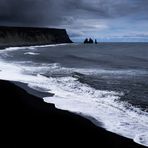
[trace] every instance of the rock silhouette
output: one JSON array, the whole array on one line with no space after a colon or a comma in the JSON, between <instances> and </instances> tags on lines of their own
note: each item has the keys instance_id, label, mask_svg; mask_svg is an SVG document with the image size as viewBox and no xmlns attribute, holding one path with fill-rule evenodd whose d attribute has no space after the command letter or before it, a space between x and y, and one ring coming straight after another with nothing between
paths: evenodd
<instances>
[{"instance_id":1,"label":"rock silhouette","mask_svg":"<svg viewBox=\"0 0 148 148\"><path fill-rule=\"evenodd\" d=\"M97 40L95 38L95 43L92 38L88 38L90 39L86 38L84 41L84 44L88 43L89 44L93 44L93 43L97 44Z\"/></svg>"},{"instance_id":2,"label":"rock silhouette","mask_svg":"<svg viewBox=\"0 0 148 148\"><path fill-rule=\"evenodd\" d=\"M89 43L94 43L93 39L89 38Z\"/></svg>"},{"instance_id":3,"label":"rock silhouette","mask_svg":"<svg viewBox=\"0 0 148 148\"><path fill-rule=\"evenodd\" d=\"M89 43L89 41L87 37L84 41L84 43Z\"/></svg>"},{"instance_id":4,"label":"rock silhouette","mask_svg":"<svg viewBox=\"0 0 148 148\"><path fill-rule=\"evenodd\" d=\"M0 26L0 46L19 46L38 45L51 44L68 43L72 43L72 42L69 37L65 29L46 28L30 27L4 27Z\"/></svg>"}]
</instances>

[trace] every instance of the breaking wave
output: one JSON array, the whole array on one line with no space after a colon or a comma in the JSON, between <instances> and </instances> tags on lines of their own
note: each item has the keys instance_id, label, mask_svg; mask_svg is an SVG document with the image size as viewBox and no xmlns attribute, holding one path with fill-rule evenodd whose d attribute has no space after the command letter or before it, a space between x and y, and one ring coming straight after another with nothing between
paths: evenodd
<instances>
[{"instance_id":1,"label":"breaking wave","mask_svg":"<svg viewBox=\"0 0 148 148\"><path fill-rule=\"evenodd\" d=\"M50 95L42 99L48 103L54 103L57 108L79 114L87 118L92 121L95 125L103 127L107 130L118 134L131 139L140 144L148 147L148 112L142 111L141 109L134 106L125 101L121 101L120 97L124 96L124 93L115 91L103 90L96 89L86 83L82 83L79 79L83 80L83 76L88 75L94 76L99 74L103 75L125 76L132 77L136 75L147 75L147 71L131 70L130 69L126 70L122 69L118 70L95 69L83 68L68 68L61 66L58 62L52 63L36 63L32 61L15 61L2 60L0 57L0 79L5 80L16 81L28 84L29 87L39 91L55 94L51 97ZM48 47L61 46L66 44L62 44L60 45L48 45L42 46L20 47L11 47L4 50L0 51L1 55L5 58L11 56L9 53L15 51L19 49L24 49L22 56L23 55L31 55L35 57L40 56L40 52L36 49L39 47ZM74 56L71 58L75 58Z\"/></svg>"},{"instance_id":2,"label":"breaking wave","mask_svg":"<svg viewBox=\"0 0 148 148\"><path fill-rule=\"evenodd\" d=\"M31 52L27 52L23 54L27 55L39 55L41 53Z\"/></svg>"},{"instance_id":3,"label":"breaking wave","mask_svg":"<svg viewBox=\"0 0 148 148\"><path fill-rule=\"evenodd\" d=\"M97 123L102 123L102 127L107 130L132 139L136 142L143 145L148 146L148 113L140 110L139 108L136 108L125 102L120 101L120 97L125 94L121 92L110 91L104 90L97 90L93 88L86 84L81 83L76 76L68 75L70 73L74 73L74 69L67 68L61 67L59 63L49 64L33 65L29 66L17 63L9 63L1 60L0 63L1 70L0 73L0 79L15 81L18 81L23 83L27 83L29 87L38 90L40 89L55 95L52 97L48 97L43 98L45 102L50 103L54 103L57 108L80 114L86 117L90 117L96 120L96 122L92 121L95 125L101 126ZM52 74L62 74L65 72L67 75L62 75L61 77L53 77ZM48 77L40 74L47 72L50 73ZM89 70L86 69L81 71L89 73ZM80 71L80 69L77 70Z\"/></svg>"}]
</instances>

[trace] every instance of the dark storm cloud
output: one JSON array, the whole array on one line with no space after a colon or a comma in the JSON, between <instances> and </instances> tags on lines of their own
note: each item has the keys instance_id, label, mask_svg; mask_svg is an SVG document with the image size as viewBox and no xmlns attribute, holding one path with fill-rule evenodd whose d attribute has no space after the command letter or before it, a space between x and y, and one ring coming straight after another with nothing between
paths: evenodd
<instances>
[{"instance_id":1,"label":"dark storm cloud","mask_svg":"<svg viewBox=\"0 0 148 148\"><path fill-rule=\"evenodd\" d=\"M89 5L85 4L85 2L81 0L77 1L73 0L62 0L64 1L58 0L12 0L0 0L0 23L3 24L11 24L34 25L55 25L59 24L63 21L69 20L71 18L65 18L65 16L79 16L82 14L79 14L78 10L85 10L94 12L93 11L93 5L91 8Z\"/></svg>"},{"instance_id":2,"label":"dark storm cloud","mask_svg":"<svg viewBox=\"0 0 148 148\"><path fill-rule=\"evenodd\" d=\"M3 24L9 24L36 25L57 25L61 23L63 21L65 21L66 16L68 21L68 16L76 17L75 16L82 18L84 17L105 18L114 18L118 17L134 15L135 14L139 16L138 12L139 13L144 15L140 17L146 18L145 17L147 18L148 6L148 1L146 0L95 0L89 1L91 0L78 0L80 1L72 0L40 0L0 0L0 23ZM146 14L145 16L144 14L145 12Z\"/></svg>"},{"instance_id":3,"label":"dark storm cloud","mask_svg":"<svg viewBox=\"0 0 148 148\"><path fill-rule=\"evenodd\" d=\"M0 0L0 25L4 25L27 26L39 26L60 27L65 28L71 32L71 36L77 37L78 36L85 36L87 31L87 33L100 31L102 27L103 31L107 30L111 33L113 31L121 32L125 32L131 30L135 27L135 31L141 29L140 26L148 26L147 19L148 21L148 0ZM129 27L133 25L133 21L136 25L133 27ZM145 27L141 32L146 32ZM139 22L144 22L143 25Z\"/></svg>"},{"instance_id":4,"label":"dark storm cloud","mask_svg":"<svg viewBox=\"0 0 148 148\"><path fill-rule=\"evenodd\" d=\"M61 20L59 12L60 13L61 13L59 5L49 0L0 0L0 23L3 24L9 25L14 24L19 25L17 24L24 25L43 25L54 24L52 25L58 24Z\"/></svg>"}]
</instances>

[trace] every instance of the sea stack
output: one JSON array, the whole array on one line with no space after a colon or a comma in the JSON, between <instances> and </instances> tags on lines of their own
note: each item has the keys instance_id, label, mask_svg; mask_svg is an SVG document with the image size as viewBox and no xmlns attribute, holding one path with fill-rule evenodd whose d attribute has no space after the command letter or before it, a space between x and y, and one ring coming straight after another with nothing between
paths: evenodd
<instances>
[{"instance_id":1,"label":"sea stack","mask_svg":"<svg viewBox=\"0 0 148 148\"><path fill-rule=\"evenodd\" d=\"M37 45L51 44L68 43L72 43L72 42L69 37L65 29L46 28L28 27L2 27L4 26L0 27L0 46L20 46Z\"/></svg>"},{"instance_id":2,"label":"sea stack","mask_svg":"<svg viewBox=\"0 0 148 148\"><path fill-rule=\"evenodd\" d=\"M84 41L84 45L85 44L89 43L87 44L93 44L94 42L92 38L88 38L90 39L86 38ZM97 42L95 39L95 44Z\"/></svg>"}]
</instances>

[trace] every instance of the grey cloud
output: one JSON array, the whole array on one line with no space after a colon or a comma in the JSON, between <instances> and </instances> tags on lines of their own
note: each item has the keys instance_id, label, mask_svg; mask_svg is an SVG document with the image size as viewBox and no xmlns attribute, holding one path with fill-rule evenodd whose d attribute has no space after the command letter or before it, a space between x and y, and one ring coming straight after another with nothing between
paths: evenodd
<instances>
[{"instance_id":1,"label":"grey cloud","mask_svg":"<svg viewBox=\"0 0 148 148\"><path fill-rule=\"evenodd\" d=\"M143 22L141 21L145 20L147 25L148 15L148 0L90 0L34 0L0 0L0 25L4 25L27 26L40 26L59 27L63 27L69 30L72 37L81 36L85 36L85 33L91 31L93 32L100 31L100 29L104 29L109 30L109 28L114 29L118 32L117 30L122 31L127 27L126 23L115 25L116 22L120 22L120 20L127 22L134 20L134 22L138 21Z\"/></svg>"},{"instance_id":2,"label":"grey cloud","mask_svg":"<svg viewBox=\"0 0 148 148\"><path fill-rule=\"evenodd\" d=\"M1 0L0 3L0 24L8 24L36 25L46 26L51 25L57 25L63 23L64 20L67 24L68 23L68 19L72 16L75 18L99 18L97 19L102 18L106 19L111 18L134 15L138 17L141 13L144 14L145 12L145 16L141 15L144 17L142 18L147 18L148 6L148 1L146 0L113 0L78 0L80 1L72 0L39 0ZM64 18L67 17L67 20Z\"/></svg>"},{"instance_id":3,"label":"grey cloud","mask_svg":"<svg viewBox=\"0 0 148 148\"><path fill-rule=\"evenodd\" d=\"M59 24L59 23L61 20L60 15L62 14L59 8L60 8L59 5L54 2L53 2L50 0L1 0L0 3L0 23L3 24L9 25L14 24L18 24L26 26L32 26L37 25L42 26L50 24L52 25Z\"/></svg>"}]
</instances>

